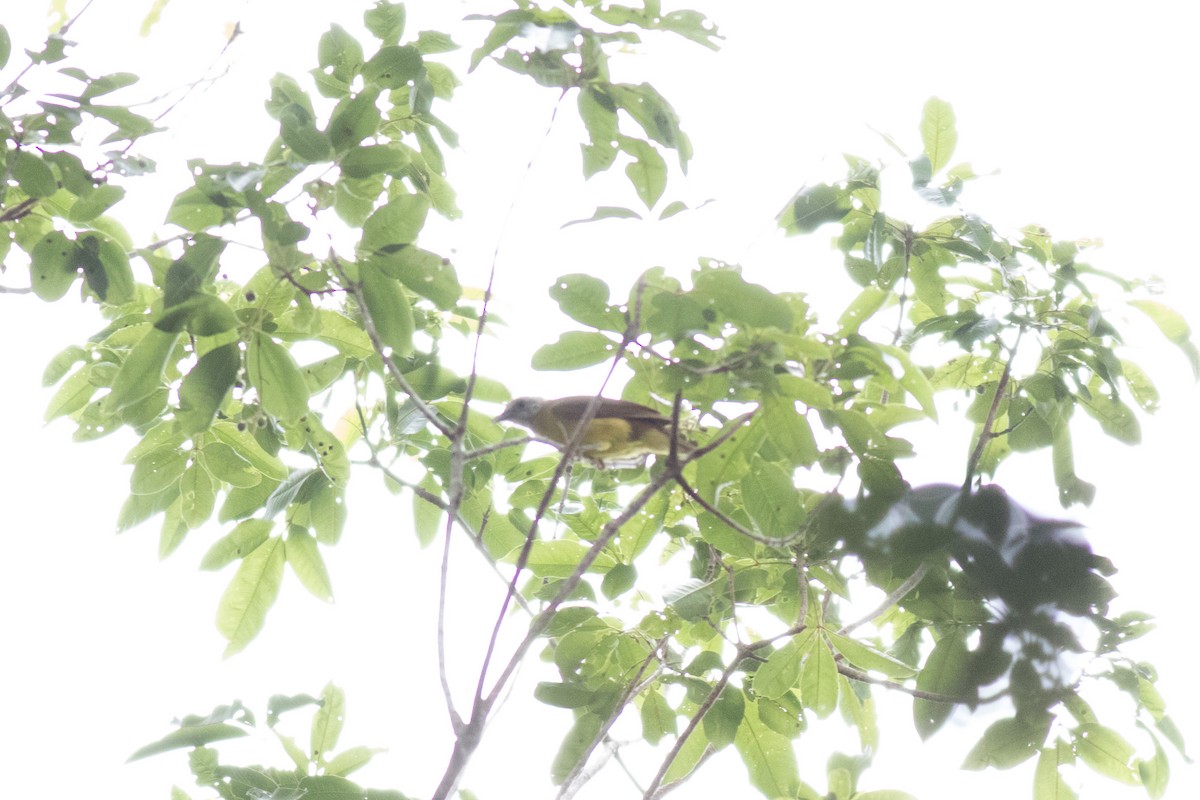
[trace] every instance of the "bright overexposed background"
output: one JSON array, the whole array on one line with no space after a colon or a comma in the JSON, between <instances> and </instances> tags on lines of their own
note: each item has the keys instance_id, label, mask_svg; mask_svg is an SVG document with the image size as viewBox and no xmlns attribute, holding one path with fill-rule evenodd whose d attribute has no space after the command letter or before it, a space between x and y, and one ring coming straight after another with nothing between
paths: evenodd
<instances>
[{"instance_id":1,"label":"bright overexposed background","mask_svg":"<svg viewBox=\"0 0 1200 800\"><path fill-rule=\"evenodd\" d=\"M583 134L568 107L546 135L557 94L483 65L443 113L464 137L448 168L466 217L456 225L434 224L435 248L452 256L465 285L482 286L498 244L497 311L509 324L485 346L482 370L524 394L574 394L595 391L593 375L533 374L527 355L569 326L544 293L556 275L579 271L605 277L619 294L640 271L659 264L682 277L701 255L742 263L749 279L778 289L805 291L835 314L849 284L824 235L789 241L773 230L772 217L800 185L838 176L843 152L896 161L875 130L917 153L916 124L926 97L940 95L956 108L960 144L954 160L1000 174L968 186L963 205L1004 229L1039 222L1059 236L1105 240L1092 262L1133 277L1163 276L1168 301L1200 328L1200 272L1192 237L1200 176L1194 82L1200 58L1192 40L1200 16L1189 3L1149 3L1134 7L1081 2L697 2L727 37L719 54L668 37L614 58L615 78L651 82L676 106L697 153L686 178L674 174L665 199L711 204L660 224L616 221L559 228L602 205L638 205L619 170L580 187L578 149ZM52 354L101 327L94 311L69 298L49 306L29 295L0 295L4 422L0 468L0 624L9 697L0 739L10 796L164 797L172 781L191 788L182 754L123 765L133 749L168 732L171 718L240 698L259 710L270 693L316 693L328 679L348 689L349 709L345 742L390 748L356 779L426 795L439 777L451 740L432 665L435 554L417 549L406 504L381 491L376 475L358 474L351 488L349 525L342 544L328 552L337 603L322 606L290 580L259 641L227 661L212 616L229 573L198 573L196 563L218 530L199 530L168 560L159 564L155 524L116 537L111 531L127 490L126 433L83 446L72 443L70 423L39 424L51 390L41 388L40 372ZM315 65L316 38L335 20L357 34L365 2L172 0L149 38L136 36L149 0L97 0L69 34L78 44L72 62L94 74L131 70L144 78L128 97L148 99L209 75L163 122L171 129L141 146L159 162L159 175L136 183L116 213L141 242L161 231L164 204L189 181L182 157L221 163L260 158L278 127L261 111L272 73L301 76ZM1130 320L1140 336L1129 349L1160 385L1165 408L1143 424L1145 445L1128 449L1081 424L1076 435L1078 472L1100 486L1095 506L1066 512L1087 521L1095 549L1118 563L1119 606L1155 613L1161 629L1131 651L1157 664L1168 707L1194 748L1200 737L1200 695L1193 679L1197 473L1199 396L1184 359L1144 324ZM927 746L915 744L904 698L885 701L882 753L863 787L896 786L928 798L1027 796L1029 771L980 775L954 770L982 727L957 718ZM512 703L491 729L465 784L485 798L550 797L546 766L567 723L567 712ZM466 550L455 553L450 658L464 700L500 588ZM456 22L465 14L501 10L504 3L419 0L409 3L409 31L436 27L472 48L485 28ZM961 479L966 440L952 426L917 441L922 453L905 471L913 482ZM998 478L1018 500L1049 514L1058 511L1047 455L1022 460ZM42 46L48 2L7 3L1 19L16 45L2 85L24 64L19 50ZM1169 797L1200 797L1200 776L1177 759ZM708 797L717 792L716 765L677 796ZM821 787L822 763L801 738L802 775ZM1134 796L1082 772L1087 797ZM627 783L590 786L588 796L633 796ZM735 764L722 793L747 793ZM9 269L0 282L23 286L23 269ZM235 21L243 33L220 56ZM516 697L538 676L530 667Z\"/></svg>"}]
</instances>

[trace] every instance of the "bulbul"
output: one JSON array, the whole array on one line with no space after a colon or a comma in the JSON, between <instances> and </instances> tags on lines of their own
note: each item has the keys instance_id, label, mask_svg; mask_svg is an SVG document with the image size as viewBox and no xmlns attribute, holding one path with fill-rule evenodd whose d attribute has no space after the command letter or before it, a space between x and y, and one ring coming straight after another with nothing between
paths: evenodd
<instances>
[{"instance_id":1,"label":"bulbul","mask_svg":"<svg viewBox=\"0 0 1200 800\"><path fill-rule=\"evenodd\" d=\"M510 421L529 428L539 436L565 447L572 438L591 403L596 402L595 415L589 422L580 444L580 454L602 466L607 462L632 460L648 454L669 454L671 446L672 421L655 410L634 402L589 396L574 396L549 400L530 397L516 398L495 418L497 422ZM676 452L683 455L694 449L694 445L679 435L676 441Z\"/></svg>"}]
</instances>

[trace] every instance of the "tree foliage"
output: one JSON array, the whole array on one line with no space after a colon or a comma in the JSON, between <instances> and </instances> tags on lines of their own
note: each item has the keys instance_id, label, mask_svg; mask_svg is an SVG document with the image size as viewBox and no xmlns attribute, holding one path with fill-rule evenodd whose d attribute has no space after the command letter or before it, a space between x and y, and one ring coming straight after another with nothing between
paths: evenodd
<instances>
[{"instance_id":1,"label":"tree foliage","mask_svg":"<svg viewBox=\"0 0 1200 800\"><path fill-rule=\"evenodd\" d=\"M132 430L130 493L117 522L121 529L156 521L163 556L189 536L214 537L200 567L233 572L216 613L230 655L248 646L264 625L287 570L324 601L335 583L322 556L347 530L346 484L374 473L410 499L417 538L468 537L509 583L494 627L521 630L511 652L488 647L469 708L446 699L455 747L434 798L451 796L517 666L538 647L558 670L534 695L572 719L549 776L565 795L578 790L617 719L636 720L645 744L667 746L656 773L639 777L644 797L656 797L690 777L716 751L732 746L745 762L749 782L766 797L905 797L901 792L858 792L857 780L879 744L873 692L907 692L919 735L933 736L955 710L1002 702L1011 712L986 730L963 766L1006 768L1034 760L1034 798L1073 796L1063 769L1076 762L1162 797L1169 772L1162 742L1184 749L1146 665L1120 649L1149 629L1143 614L1110 614L1112 563L1093 552L1076 524L1034 515L988 478L1015 452L1050 458L1062 505L1090 502L1096 489L1076 472L1071 441L1083 418L1120 443L1139 441L1139 413L1154 411L1159 396L1145 372L1125 356L1113 309L1125 305L1149 317L1200 373L1200 360L1181 315L1148 296L1142 283L1090 267L1086 242L1061 241L1036 225L1009 235L966 209L959 198L975 173L953 160L958 137L951 105L933 97L920 114L921 151L894 164L848 154L844 179L801 188L776 219L786 235L830 234L857 294L835 320L819 318L803 292L770 289L748 269L706 256L686 276L651 266L629 285L612 286L594 274L564 274L549 291L573 326L532 354L534 369L568 371L609 362L626 377L622 397L659 408L699 446L646 463L599 470L573 442L554 455L490 421L492 404L511 398L508 385L442 353L444 341L504 332L488 316L489 292L464 289L452 261L422 244L431 215L460 215L445 153L458 139L440 115L461 79L442 58L459 46L445 33L407 31L405 6L381 0L364 15L365 37L334 24L319 40L309 76L275 76L265 108L279 130L257 163L188 162L194 181L164 212L174 236L140 244L109 213L153 166L136 151L156 123L104 97L136 82L128 73L95 77L68 65L65 30L53 35L0 97L4 153L0 219L5 269L45 302L76 292L103 315L105 325L85 342L71 344L47 366L48 418L70 418L80 442ZM686 170L693 149L670 102L649 84L613 82L608 59L654 31L717 48L718 31L698 13L585 1L547 10L522 1L486 22L466 69L502 68L573 99L587 135L580 161L585 178L620 166L647 211L663 219L686 209L661 200L674 169ZM403 797L398 791L363 790L345 777L374 754L362 746L335 752L345 699L331 683L319 697L272 697L265 725L301 707L316 709L308 748L278 734L290 765L273 769L223 764L214 745L254 729L256 717L239 703L191 718L134 757L187 747L195 779L222 797ZM910 486L901 463L918 452L904 426L955 411L946 398L967 399L962 412L974 426L965 469L944 484ZM794 742L835 711L858 733L862 753L832 759L825 778L799 773ZM943 214L921 226L888 212L881 178L888 169ZM31 96L24 84L28 70L56 70L82 86L75 95ZM1130 697L1127 719L1099 720L1088 700L1104 684ZM257 237L262 251L250 269L230 255L229 241ZM665 567L686 576L659 598L644 577ZM83 145L83 127L106 126L102 155ZM600 206L589 221L642 216L621 206ZM13 50L0 27L0 67Z\"/></svg>"}]
</instances>

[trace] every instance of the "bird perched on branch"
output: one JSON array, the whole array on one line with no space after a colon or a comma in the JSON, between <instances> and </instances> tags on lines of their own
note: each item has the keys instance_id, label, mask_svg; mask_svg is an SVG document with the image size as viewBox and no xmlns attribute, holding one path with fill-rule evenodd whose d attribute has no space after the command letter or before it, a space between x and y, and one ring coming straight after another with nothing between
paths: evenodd
<instances>
[{"instance_id":1,"label":"bird perched on branch","mask_svg":"<svg viewBox=\"0 0 1200 800\"><path fill-rule=\"evenodd\" d=\"M651 454L665 455L671 451L672 420L653 409L634 402L589 396L574 396L548 400L530 397L516 398L495 418L497 422L510 421L529 428L539 436L565 447L571 440L592 403L596 403L594 416L588 423L580 445L580 454L602 467L607 463L629 461ZM695 445L676 432L676 453L685 455L693 450Z\"/></svg>"}]
</instances>

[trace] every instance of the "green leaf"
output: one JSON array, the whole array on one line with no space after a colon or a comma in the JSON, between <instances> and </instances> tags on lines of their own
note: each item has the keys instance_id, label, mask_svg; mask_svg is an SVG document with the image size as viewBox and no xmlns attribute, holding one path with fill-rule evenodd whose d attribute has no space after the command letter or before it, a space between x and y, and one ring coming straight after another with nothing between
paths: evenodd
<instances>
[{"instance_id":1,"label":"green leaf","mask_svg":"<svg viewBox=\"0 0 1200 800\"><path fill-rule=\"evenodd\" d=\"M758 668L754 674L753 687L755 695L772 700L780 698L794 687L799 686L803 657L813 633L812 629L807 629L777 649Z\"/></svg>"},{"instance_id":2,"label":"green leaf","mask_svg":"<svg viewBox=\"0 0 1200 800\"><path fill-rule=\"evenodd\" d=\"M868 286L851 302L843 312L838 321L839 329L838 336L845 337L858 332L862 325L874 315L892 297L891 292L876 286Z\"/></svg>"},{"instance_id":3,"label":"green leaf","mask_svg":"<svg viewBox=\"0 0 1200 800\"><path fill-rule=\"evenodd\" d=\"M1138 770L1139 777L1149 796L1154 800L1164 796L1168 785L1170 774L1170 766L1165 752L1156 737L1154 741L1155 753L1151 760L1147 761L1138 759L1135 763Z\"/></svg>"},{"instance_id":4,"label":"green leaf","mask_svg":"<svg viewBox=\"0 0 1200 800\"><path fill-rule=\"evenodd\" d=\"M361 291L373 325L382 343L391 348L395 356L404 357L412 353L413 345L414 323L411 305L403 289L397 281L386 275L370 262L360 264Z\"/></svg>"},{"instance_id":5,"label":"green leaf","mask_svg":"<svg viewBox=\"0 0 1200 800\"><path fill-rule=\"evenodd\" d=\"M1072 442L1068 425L1065 418L1053 427L1052 462L1056 485L1058 487L1060 503L1065 507L1077 503L1090 504L1094 498L1096 489L1094 485L1079 478L1075 473Z\"/></svg>"},{"instance_id":6,"label":"green leaf","mask_svg":"<svg viewBox=\"0 0 1200 800\"><path fill-rule=\"evenodd\" d=\"M304 587L319 599L329 602L333 601L333 596L330 578L316 539L304 529L294 526L289 529L285 544L288 563Z\"/></svg>"},{"instance_id":7,"label":"green leaf","mask_svg":"<svg viewBox=\"0 0 1200 800\"><path fill-rule=\"evenodd\" d=\"M369 337L359 324L352 321L343 315L328 309L318 309L317 317L320 322L319 332L315 338L332 346L347 357L361 360L371 357L375 352Z\"/></svg>"},{"instance_id":8,"label":"green leaf","mask_svg":"<svg viewBox=\"0 0 1200 800\"><path fill-rule=\"evenodd\" d=\"M332 146L337 153L345 153L351 148L358 146L366 139L377 133L381 120L381 113L376 103L378 90L364 90L353 97L342 100L335 108L327 128L327 135Z\"/></svg>"},{"instance_id":9,"label":"green leaf","mask_svg":"<svg viewBox=\"0 0 1200 800\"><path fill-rule=\"evenodd\" d=\"M745 510L755 524L758 534L774 539L787 540L799 536L805 515L801 499L788 472L778 464L757 459L750 472L741 479L742 496Z\"/></svg>"},{"instance_id":10,"label":"green leaf","mask_svg":"<svg viewBox=\"0 0 1200 800\"><path fill-rule=\"evenodd\" d=\"M205 234L195 236L183 255L170 264L167 270L164 282L163 305L168 308L186 301L211 283L218 267L220 257L227 243L224 239Z\"/></svg>"},{"instance_id":11,"label":"green leaf","mask_svg":"<svg viewBox=\"0 0 1200 800\"><path fill-rule=\"evenodd\" d=\"M372 748L364 746L357 746L346 749L327 761L324 774L332 776L345 776L365 766L372 760L374 755L386 751L382 748Z\"/></svg>"},{"instance_id":12,"label":"green leaf","mask_svg":"<svg viewBox=\"0 0 1200 800\"><path fill-rule=\"evenodd\" d=\"M793 798L799 796L801 783L799 777L795 751L791 739L772 730L761 721L755 703L748 701L743 723L738 728L734 743L746 767L751 784L767 798Z\"/></svg>"},{"instance_id":13,"label":"green leaf","mask_svg":"<svg viewBox=\"0 0 1200 800\"><path fill-rule=\"evenodd\" d=\"M215 504L215 492L210 474L199 464L194 462L185 470L180 479L179 496L181 518L189 529L196 529L211 517Z\"/></svg>"},{"instance_id":14,"label":"green leaf","mask_svg":"<svg viewBox=\"0 0 1200 800\"><path fill-rule=\"evenodd\" d=\"M396 245L410 244L415 241L425 222L429 209L429 199L423 195L402 194L373 212L362 226L362 235L359 246L364 253L389 252Z\"/></svg>"},{"instance_id":15,"label":"green leaf","mask_svg":"<svg viewBox=\"0 0 1200 800\"><path fill-rule=\"evenodd\" d=\"M599 716L590 712L584 712L579 715L561 743L551 767L551 776L555 785L561 785L586 755L602 729L605 720Z\"/></svg>"},{"instance_id":16,"label":"green leaf","mask_svg":"<svg viewBox=\"0 0 1200 800\"><path fill-rule=\"evenodd\" d=\"M187 458L176 446L163 446L150 451L137 460L130 479L130 489L133 494L144 495L152 495L161 492L179 480L187 465Z\"/></svg>"},{"instance_id":17,"label":"green leaf","mask_svg":"<svg viewBox=\"0 0 1200 800\"><path fill-rule=\"evenodd\" d=\"M1136 786L1140 781L1131 763L1136 752L1132 744L1115 731L1097 723L1084 723L1073 731L1076 752L1081 760L1098 773L1114 780Z\"/></svg>"},{"instance_id":18,"label":"green leaf","mask_svg":"<svg viewBox=\"0 0 1200 800\"><path fill-rule=\"evenodd\" d=\"M183 379L179 389L179 408L176 419L181 431L189 436L207 430L211 425L221 404L236 381L240 365L240 351L236 342L216 348L203 355Z\"/></svg>"},{"instance_id":19,"label":"green leaf","mask_svg":"<svg viewBox=\"0 0 1200 800\"><path fill-rule=\"evenodd\" d=\"M787 235L805 234L815 232L822 224L841 221L851 209L850 195L844 188L823 184L818 184L801 191L779 218L779 223Z\"/></svg>"},{"instance_id":20,"label":"green leaf","mask_svg":"<svg viewBox=\"0 0 1200 800\"><path fill-rule=\"evenodd\" d=\"M293 103L283 108L280 115L281 135L284 142L299 159L311 163L327 161L332 157L332 149L329 137L317 129L312 111L297 103Z\"/></svg>"},{"instance_id":21,"label":"green leaf","mask_svg":"<svg viewBox=\"0 0 1200 800\"><path fill-rule=\"evenodd\" d=\"M957 143L956 121L952 107L947 102L932 96L924 105L920 127L924 153L929 159L934 175L950 162Z\"/></svg>"},{"instance_id":22,"label":"green leaf","mask_svg":"<svg viewBox=\"0 0 1200 800\"><path fill-rule=\"evenodd\" d=\"M636 585L637 571L635 565L618 563L604 575L601 585L601 592L606 598L613 599L632 589Z\"/></svg>"},{"instance_id":23,"label":"green leaf","mask_svg":"<svg viewBox=\"0 0 1200 800\"><path fill-rule=\"evenodd\" d=\"M990 766L1001 769L1008 769L1026 761L1041 749L1053 719L1053 715L1045 714L1040 718L1027 720L1019 718L1002 719L989 726L980 740L972 749L962 765L963 769L979 770Z\"/></svg>"},{"instance_id":24,"label":"green leaf","mask_svg":"<svg viewBox=\"0 0 1200 800\"><path fill-rule=\"evenodd\" d=\"M259 331L251 337L246 354L247 371L250 382L256 389L263 409L274 417L286 421L294 421L308 413L308 388L303 376L287 348L277 343L266 333Z\"/></svg>"},{"instance_id":25,"label":"green leaf","mask_svg":"<svg viewBox=\"0 0 1200 800\"><path fill-rule=\"evenodd\" d=\"M46 234L34 247L30 255L30 275L32 291L42 300L55 301L63 297L79 275L79 263L76 250L76 244L60 231L54 230Z\"/></svg>"},{"instance_id":26,"label":"green leaf","mask_svg":"<svg viewBox=\"0 0 1200 800\"><path fill-rule=\"evenodd\" d=\"M123 246L105 235L95 232L88 232L81 235L77 241L76 254L82 267L87 285L100 301L113 305L121 305L132 300L135 293L135 283L128 257Z\"/></svg>"},{"instance_id":27,"label":"green leaf","mask_svg":"<svg viewBox=\"0 0 1200 800\"><path fill-rule=\"evenodd\" d=\"M952 697L960 697L965 700L970 699L966 694L969 685L970 655L961 636L948 633L935 644L917 678L916 684L918 689ZM917 698L913 702L914 724L919 735L925 740L943 725L954 708L953 704Z\"/></svg>"},{"instance_id":28,"label":"green leaf","mask_svg":"<svg viewBox=\"0 0 1200 800\"><path fill-rule=\"evenodd\" d=\"M10 153L9 162L9 172L22 191L31 198L45 198L54 194L59 187L52 168L46 161L27 150L16 150Z\"/></svg>"},{"instance_id":29,"label":"green leaf","mask_svg":"<svg viewBox=\"0 0 1200 800\"><path fill-rule=\"evenodd\" d=\"M246 556L268 540L273 524L270 520L248 519L237 524L232 531L213 544L201 559L200 570L216 571Z\"/></svg>"},{"instance_id":30,"label":"green leaf","mask_svg":"<svg viewBox=\"0 0 1200 800\"><path fill-rule=\"evenodd\" d=\"M1074 754L1069 744L1062 741L1057 741L1052 745L1042 748L1035 770L1033 800L1074 800L1078 796L1067 784L1060 771L1063 766L1070 768L1075 762Z\"/></svg>"},{"instance_id":31,"label":"green leaf","mask_svg":"<svg viewBox=\"0 0 1200 800\"><path fill-rule=\"evenodd\" d=\"M217 629L229 642L223 654L228 657L242 650L258 633L264 624L266 615L277 598L282 581L286 559L285 547L281 538L273 537L246 556L223 594L218 607L217 618Z\"/></svg>"},{"instance_id":32,"label":"green leaf","mask_svg":"<svg viewBox=\"0 0 1200 800\"><path fill-rule=\"evenodd\" d=\"M625 171L639 197L648 209L653 207L665 191L667 179L667 169L665 161L654 146L646 141L629 137L619 137L620 149L633 157L634 161L626 166Z\"/></svg>"},{"instance_id":33,"label":"green leaf","mask_svg":"<svg viewBox=\"0 0 1200 800\"><path fill-rule=\"evenodd\" d=\"M11 41L10 36L7 30L4 26L0 25L0 70L6 66L11 53Z\"/></svg>"},{"instance_id":34,"label":"green leaf","mask_svg":"<svg viewBox=\"0 0 1200 800\"><path fill-rule=\"evenodd\" d=\"M48 422L60 416L71 414L85 406L99 388L91 381L91 370L85 366L77 370L62 384L48 403L43 419Z\"/></svg>"},{"instance_id":35,"label":"green leaf","mask_svg":"<svg viewBox=\"0 0 1200 800\"><path fill-rule=\"evenodd\" d=\"M347 82L355 75L363 60L363 49L360 43L341 26L334 24L318 40L318 64L340 80Z\"/></svg>"},{"instance_id":36,"label":"green leaf","mask_svg":"<svg viewBox=\"0 0 1200 800\"><path fill-rule=\"evenodd\" d=\"M358 146L351 149L340 159L339 164L342 174L355 179L362 179L381 174L396 174L411 164L411 157L407 150L395 144L376 145Z\"/></svg>"},{"instance_id":37,"label":"green leaf","mask_svg":"<svg viewBox=\"0 0 1200 800\"><path fill-rule=\"evenodd\" d=\"M312 721L309 753L322 761L325 754L334 749L343 729L346 703L344 692L330 681L323 689L320 706Z\"/></svg>"},{"instance_id":38,"label":"green leaf","mask_svg":"<svg viewBox=\"0 0 1200 800\"><path fill-rule=\"evenodd\" d=\"M932 385L922 369L913 362L908 352L902 348L888 345L879 345L880 349L900 362L903 370L900 380L901 386L917 401L925 415L936 422L937 414L934 398L934 390Z\"/></svg>"},{"instance_id":39,"label":"green leaf","mask_svg":"<svg viewBox=\"0 0 1200 800\"><path fill-rule=\"evenodd\" d=\"M610 288L604 281L594 276L580 273L574 273L559 277L549 289L549 296L556 301L564 314L581 323L601 330L616 331L623 331L625 327L624 315L609 305Z\"/></svg>"},{"instance_id":40,"label":"green leaf","mask_svg":"<svg viewBox=\"0 0 1200 800\"><path fill-rule=\"evenodd\" d=\"M739 687L727 684L702 719L704 732L710 743L716 749L722 749L733 742L738 730L744 719L746 702L745 696Z\"/></svg>"},{"instance_id":41,"label":"green leaf","mask_svg":"<svg viewBox=\"0 0 1200 800\"><path fill-rule=\"evenodd\" d=\"M220 441L208 441L200 452L200 460L214 478L236 487L246 488L258 485L262 480L262 474L245 459L234 451L232 447Z\"/></svg>"},{"instance_id":42,"label":"green leaf","mask_svg":"<svg viewBox=\"0 0 1200 800\"><path fill-rule=\"evenodd\" d=\"M376 4L364 13L364 23L366 28L385 45L395 45L403 34L406 18L406 10L403 3L393 3L388 0L376 0Z\"/></svg>"},{"instance_id":43,"label":"green leaf","mask_svg":"<svg viewBox=\"0 0 1200 800\"><path fill-rule=\"evenodd\" d=\"M177 749L201 747L210 743L249 735L248 729L221 722L217 723L187 725L171 732L155 742L138 749L129 757L128 761L133 761Z\"/></svg>"},{"instance_id":44,"label":"green leaf","mask_svg":"<svg viewBox=\"0 0 1200 800\"><path fill-rule=\"evenodd\" d=\"M67 220L75 224L83 224L94 220L122 199L127 191L122 187L111 184L102 184L86 194L81 196L71 206L66 215Z\"/></svg>"},{"instance_id":45,"label":"green leaf","mask_svg":"<svg viewBox=\"0 0 1200 800\"><path fill-rule=\"evenodd\" d=\"M542 346L533 354L531 365L534 369L560 371L579 369L606 361L615 355L617 348L616 344L602 333L569 331L561 335L556 343Z\"/></svg>"},{"instance_id":46,"label":"green leaf","mask_svg":"<svg viewBox=\"0 0 1200 800\"><path fill-rule=\"evenodd\" d=\"M276 480L281 480L289 474L288 468L276 457L265 451L248 430L239 430L237 425L229 421L219 420L212 426L212 432L223 442L233 448L236 454L248 461L258 472Z\"/></svg>"},{"instance_id":47,"label":"green leaf","mask_svg":"<svg viewBox=\"0 0 1200 800\"><path fill-rule=\"evenodd\" d=\"M562 224L560 227L565 228L575 225L594 222L606 219L642 219L641 215L630 209L622 207L610 206L598 206L592 216L588 218L572 220Z\"/></svg>"},{"instance_id":48,"label":"green leaf","mask_svg":"<svg viewBox=\"0 0 1200 800\"><path fill-rule=\"evenodd\" d=\"M694 729L671 763L664 775L663 785L670 785L687 777L698 767L707 752L709 746L701 725ZM742 752L739 744L738 751ZM739 740L735 739L735 745Z\"/></svg>"},{"instance_id":49,"label":"green leaf","mask_svg":"<svg viewBox=\"0 0 1200 800\"><path fill-rule=\"evenodd\" d=\"M787 300L761 285L747 282L736 268L721 266L703 268L693 273L694 289L690 295L702 300L728 320L749 328L776 328L784 332L791 331L794 323L793 312Z\"/></svg>"},{"instance_id":50,"label":"green leaf","mask_svg":"<svg viewBox=\"0 0 1200 800\"><path fill-rule=\"evenodd\" d=\"M796 410L794 402L790 398L771 392L763 398L763 419L762 424L769 433L770 439L781 455L786 458L790 465L810 466L816 461L818 450L814 435L806 417Z\"/></svg>"},{"instance_id":51,"label":"green leaf","mask_svg":"<svg viewBox=\"0 0 1200 800\"><path fill-rule=\"evenodd\" d=\"M434 253L415 246L407 246L386 255L375 256L371 260L386 274L401 281L411 291L432 301L439 309L447 310L455 307L463 292L454 267L448 260Z\"/></svg>"},{"instance_id":52,"label":"green leaf","mask_svg":"<svg viewBox=\"0 0 1200 800\"><path fill-rule=\"evenodd\" d=\"M1124 403L1115 397L1111 398L1102 394L1093 394L1091 398L1081 397L1077 400L1087 414L1097 420L1105 433L1123 443L1131 445L1140 443L1141 439L1140 423L1132 410Z\"/></svg>"},{"instance_id":53,"label":"green leaf","mask_svg":"<svg viewBox=\"0 0 1200 800\"><path fill-rule=\"evenodd\" d=\"M677 731L677 717L674 710L660 692L652 688L643 695L640 711L640 717L642 725L642 736L650 745L657 745L665 735L675 735Z\"/></svg>"},{"instance_id":54,"label":"green leaf","mask_svg":"<svg viewBox=\"0 0 1200 800\"><path fill-rule=\"evenodd\" d=\"M423 71L423 59L416 47L409 45L390 45L382 47L363 67L363 80L388 89L400 89L420 77Z\"/></svg>"},{"instance_id":55,"label":"green leaf","mask_svg":"<svg viewBox=\"0 0 1200 800\"><path fill-rule=\"evenodd\" d=\"M801 673L801 697L806 707L810 709L820 718L824 718L837 708L839 688L837 667L832 652L821 637L813 636Z\"/></svg>"},{"instance_id":56,"label":"green leaf","mask_svg":"<svg viewBox=\"0 0 1200 800\"><path fill-rule=\"evenodd\" d=\"M826 635L838 652L842 654L850 664L864 670L880 672L890 678L902 680L910 677L918 672L915 668L864 643L853 638L827 631Z\"/></svg>"},{"instance_id":57,"label":"green leaf","mask_svg":"<svg viewBox=\"0 0 1200 800\"><path fill-rule=\"evenodd\" d=\"M1168 340L1177 346L1184 353L1192 367L1194 376L1200 380L1200 353L1190 338L1191 334L1189 325L1181 314L1168 306L1153 300L1130 300L1129 304L1141 311L1150 318Z\"/></svg>"}]
</instances>

